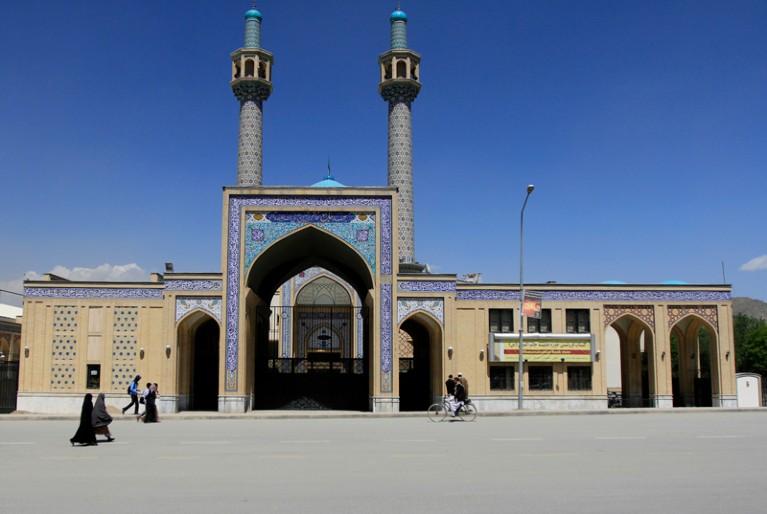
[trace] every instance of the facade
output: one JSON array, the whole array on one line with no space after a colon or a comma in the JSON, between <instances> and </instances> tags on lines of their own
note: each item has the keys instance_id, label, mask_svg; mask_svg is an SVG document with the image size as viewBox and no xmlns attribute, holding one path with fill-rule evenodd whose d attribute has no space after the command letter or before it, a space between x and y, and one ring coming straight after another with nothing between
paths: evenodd
<instances>
[{"instance_id":1,"label":"facade","mask_svg":"<svg viewBox=\"0 0 767 514\"><path fill-rule=\"evenodd\" d=\"M391 48L380 56L379 92L388 105L389 182L387 187L345 187L329 177L309 187L266 187L262 185L262 123L265 103L272 91L272 54L260 47L261 14L253 9L245 14L246 44L232 54L232 89L240 105L240 143L236 186L224 187L222 206L222 270L215 273L175 273L170 264L147 283L74 283L52 275L25 284L18 410L36 412L78 412L83 392L106 392L109 404L120 407L126 399L125 389L136 374L161 385L161 411L206 410L241 412L256 409L340 409L388 412L423 410L444 394L444 379L460 372L469 380L471 397L481 411L517 409L521 382L525 409L607 409L609 388L628 406L661 407L700 405L735 406L736 398L730 286L722 285L526 284L541 297L540 318L527 318L519 328L520 287L459 281L455 275L432 274L416 260L412 186L411 105L420 91L420 55L407 48L407 16L399 10L391 15ZM520 328L523 333L524 368L520 378L518 366ZM608 362L616 362L613 380Z\"/></svg>"}]
</instances>

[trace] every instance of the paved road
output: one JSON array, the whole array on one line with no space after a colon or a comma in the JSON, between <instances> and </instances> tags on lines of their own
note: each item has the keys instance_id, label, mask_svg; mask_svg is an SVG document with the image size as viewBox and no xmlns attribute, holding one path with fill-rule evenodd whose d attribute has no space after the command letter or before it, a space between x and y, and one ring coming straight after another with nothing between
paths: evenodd
<instances>
[{"instance_id":1,"label":"paved road","mask_svg":"<svg viewBox=\"0 0 767 514\"><path fill-rule=\"evenodd\" d=\"M0 509L4 512L141 512L428 513L455 510L465 513L486 512L648 513L763 512L767 509L767 412L697 412L690 410L683 413L485 417L473 423L451 422L431 423L425 417L389 417L385 418L168 420L149 426L121 418L111 425L117 441L93 447L70 447L68 440L76 431L77 421L0 421Z\"/></svg>"}]
</instances>

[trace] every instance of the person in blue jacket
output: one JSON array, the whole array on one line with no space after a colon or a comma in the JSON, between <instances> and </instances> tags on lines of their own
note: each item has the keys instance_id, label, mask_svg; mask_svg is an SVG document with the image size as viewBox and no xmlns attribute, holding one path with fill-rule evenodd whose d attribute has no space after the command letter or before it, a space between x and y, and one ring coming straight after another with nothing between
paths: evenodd
<instances>
[{"instance_id":1,"label":"person in blue jacket","mask_svg":"<svg viewBox=\"0 0 767 514\"><path fill-rule=\"evenodd\" d=\"M125 414L126 411L130 409L131 406L135 405L134 415L138 415L139 408L138 391L138 383L142 377L138 374L131 383L129 387L128 392L131 398L131 403L122 409L122 414Z\"/></svg>"}]
</instances>

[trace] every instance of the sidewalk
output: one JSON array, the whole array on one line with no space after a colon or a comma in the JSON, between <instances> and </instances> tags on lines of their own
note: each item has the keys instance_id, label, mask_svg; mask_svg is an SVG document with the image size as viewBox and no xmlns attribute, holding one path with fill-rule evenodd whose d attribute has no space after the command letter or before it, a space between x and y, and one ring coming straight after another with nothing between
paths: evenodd
<instances>
[{"instance_id":1,"label":"sidewalk","mask_svg":"<svg viewBox=\"0 0 767 514\"><path fill-rule=\"evenodd\" d=\"M167 421L238 419L245 420L290 419L329 419L352 418L399 418L426 417L426 412L417 412L380 413L353 411L309 410L258 410L233 414L210 411L185 411L177 413L160 413L161 420ZM697 408L682 408L666 409L644 408L631 409L627 408L595 410L535 410L480 412L478 417L554 416L577 415L624 415L655 414L659 413L670 414L757 412L767 413L767 408L724 408L701 407ZM15 412L0 415L0 421L21 421L38 420L42 421L61 420L79 420L79 414L54 414ZM135 421L135 415L115 413L110 411L116 421Z\"/></svg>"}]
</instances>

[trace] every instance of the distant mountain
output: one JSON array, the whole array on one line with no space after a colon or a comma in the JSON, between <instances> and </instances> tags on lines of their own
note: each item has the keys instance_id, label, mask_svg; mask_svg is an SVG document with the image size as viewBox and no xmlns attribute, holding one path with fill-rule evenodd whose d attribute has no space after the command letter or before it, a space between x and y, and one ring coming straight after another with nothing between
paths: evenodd
<instances>
[{"instance_id":1,"label":"distant mountain","mask_svg":"<svg viewBox=\"0 0 767 514\"><path fill-rule=\"evenodd\" d=\"M735 297L732 299L733 311L734 315L743 314L750 317L764 319L762 320L767 320L767 302L759 300L743 297Z\"/></svg>"}]
</instances>

